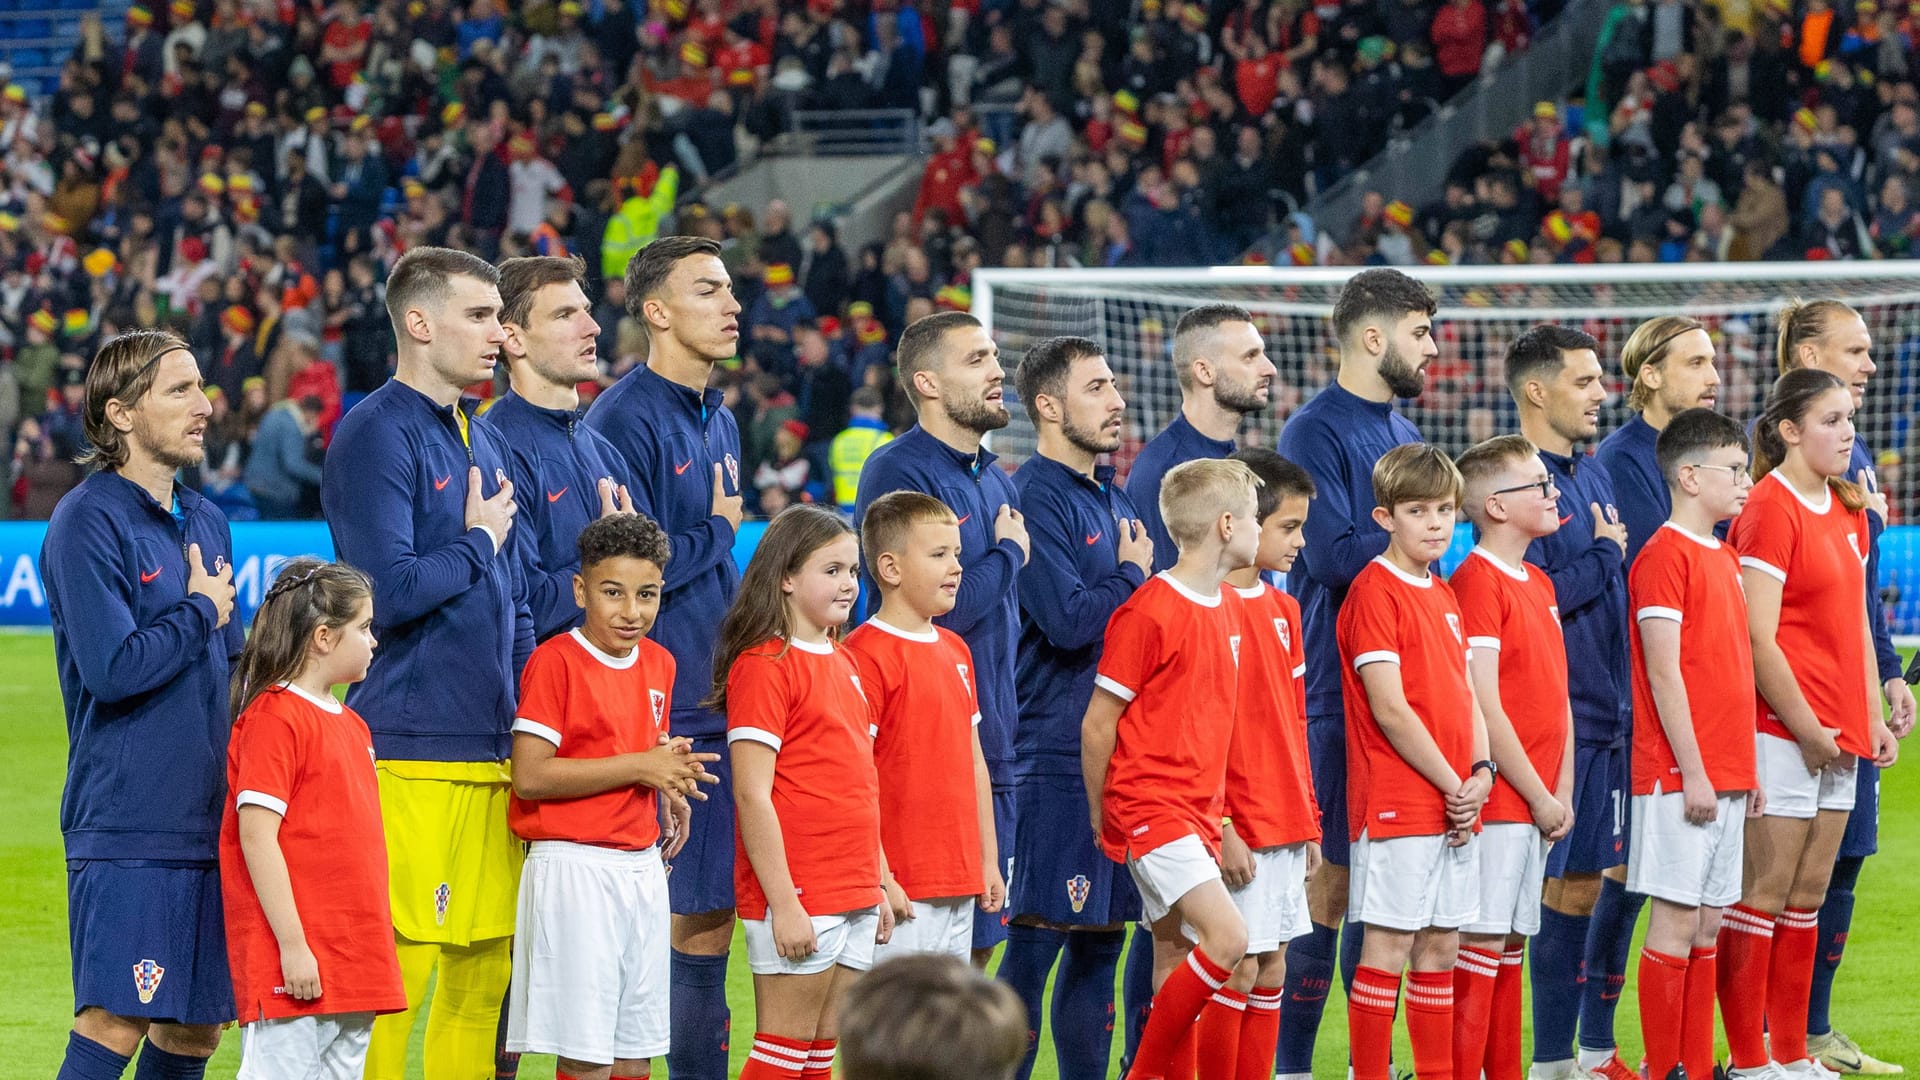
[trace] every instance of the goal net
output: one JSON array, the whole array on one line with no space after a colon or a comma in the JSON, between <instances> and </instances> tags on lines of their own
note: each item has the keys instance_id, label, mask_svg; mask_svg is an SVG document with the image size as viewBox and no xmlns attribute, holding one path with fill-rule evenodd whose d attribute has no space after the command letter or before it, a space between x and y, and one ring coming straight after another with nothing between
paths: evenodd
<instances>
[{"instance_id":1,"label":"goal net","mask_svg":"<svg viewBox=\"0 0 1920 1080\"><path fill-rule=\"evenodd\" d=\"M1904 460L1920 449L1912 424L1920 406L1920 262L1574 267L1454 267L1414 269L1439 302L1434 328L1440 355L1428 369L1426 392L1399 405L1427 439L1454 454L1489 436L1518 430L1504 380L1504 355L1511 340L1543 321L1571 325L1596 337L1611 382L1599 429L1603 437L1629 419L1618 355L1633 327L1653 316L1681 313L1703 320L1717 345L1721 410L1745 421L1757 416L1774 377L1778 313L1793 298L1841 298L1862 313L1872 336L1878 369L1856 423L1879 460L1878 481L1888 497L1893 525L1920 524L1920 483ZM1222 267L1206 269L982 270L973 282L973 309L992 332L1010 374L1029 344L1057 334L1086 336L1104 346L1128 402L1129 432L1115 463L1123 468L1142 443L1163 428L1179 407L1179 391L1170 358L1171 332L1183 312L1205 303L1231 302L1252 311L1278 371L1269 412L1248 418L1240 443L1272 446L1291 411L1334 378L1337 362L1328 316L1350 269ZM1882 539L1882 569L1898 632L1920 634L1920 529L1894 528ZM1009 375L1007 397L1013 423L994 437L995 452L1016 463L1033 452L1033 430L1014 395Z\"/></svg>"}]
</instances>

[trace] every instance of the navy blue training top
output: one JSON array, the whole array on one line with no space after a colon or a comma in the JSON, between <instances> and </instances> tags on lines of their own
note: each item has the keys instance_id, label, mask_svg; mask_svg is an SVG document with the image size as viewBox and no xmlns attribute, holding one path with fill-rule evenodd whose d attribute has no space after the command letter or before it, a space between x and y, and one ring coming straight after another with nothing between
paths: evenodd
<instances>
[{"instance_id":1,"label":"navy blue training top","mask_svg":"<svg viewBox=\"0 0 1920 1080\"><path fill-rule=\"evenodd\" d=\"M1388 548L1388 534L1371 519L1375 502L1370 474L1379 458L1396 446L1422 441L1418 429L1387 402L1368 402L1334 382L1305 403L1283 426L1277 449L1280 454L1310 473L1318 490L1305 525L1306 542L1287 578L1288 588L1302 605L1305 637L1307 710L1310 718L1343 717L1340 663L1335 631L1339 608L1355 576Z\"/></svg>"},{"instance_id":2,"label":"navy blue training top","mask_svg":"<svg viewBox=\"0 0 1920 1080\"><path fill-rule=\"evenodd\" d=\"M190 489L177 489L178 517L136 484L115 472L95 472L59 501L48 524L40 557L69 738L67 773L60 811L66 858L215 863L225 790L230 667L243 645L243 628L236 618L217 628L217 610L209 598L188 592L187 547L198 543L206 570L233 563L229 524L217 506Z\"/></svg>"},{"instance_id":3,"label":"navy blue training top","mask_svg":"<svg viewBox=\"0 0 1920 1080\"><path fill-rule=\"evenodd\" d=\"M1016 775L1081 775L1081 727L1091 697L1108 621L1114 612L1147 578L1139 566L1117 560L1120 522L1141 518L1129 496L1114 483L1112 466L1098 466L1091 477L1051 459L1036 454L1013 475L1030 538L1031 556L1019 575L1020 627L1015 679L1020 714L1015 734Z\"/></svg>"},{"instance_id":4,"label":"navy blue training top","mask_svg":"<svg viewBox=\"0 0 1920 1080\"><path fill-rule=\"evenodd\" d=\"M509 457L508 474L515 486L518 508L513 531L518 539L536 642L580 626L584 613L575 601L572 580L579 567L578 538L584 528L601 515L598 481L606 477L621 485L632 486L626 462L606 438L582 422L576 409L544 409L509 391L481 417L503 435Z\"/></svg>"},{"instance_id":5,"label":"navy blue training top","mask_svg":"<svg viewBox=\"0 0 1920 1080\"><path fill-rule=\"evenodd\" d=\"M1177 546L1166 529L1159 510L1158 497L1165 474L1177 466L1192 460L1227 457L1236 450L1235 442L1212 439L1196 429L1182 413L1177 413L1167 427L1144 446L1130 467L1125 489L1154 542L1153 569L1157 573L1170 567L1178 560Z\"/></svg>"}]
</instances>

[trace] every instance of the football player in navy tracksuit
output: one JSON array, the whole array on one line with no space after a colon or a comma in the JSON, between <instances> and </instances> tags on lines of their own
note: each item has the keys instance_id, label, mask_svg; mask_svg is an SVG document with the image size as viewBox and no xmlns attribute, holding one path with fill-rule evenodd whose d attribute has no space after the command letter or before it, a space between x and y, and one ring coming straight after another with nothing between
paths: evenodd
<instances>
[{"instance_id":1,"label":"football player in navy tracksuit","mask_svg":"<svg viewBox=\"0 0 1920 1080\"><path fill-rule=\"evenodd\" d=\"M677 666L669 720L674 735L691 737L694 752L719 754L707 767L720 779L694 807L689 840L674 862L668 890L672 914L670 1074L684 1080L725 1080L727 1069L726 971L733 930L734 813L724 717L699 706L711 689L712 658L720 620L731 604L741 578L731 552L741 518L739 429L719 390L707 385L715 365L736 355L740 308L716 243L695 237L661 237L636 254L625 271L627 313L645 325L649 339L648 360L597 397L586 419L625 459L631 481L632 508L654 519L669 535L672 554L653 638L673 654Z\"/></svg>"},{"instance_id":2,"label":"football player in navy tracksuit","mask_svg":"<svg viewBox=\"0 0 1920 1080\"><path fill-rule=\"evenodd\" d=\"M235 1010L224 939L217 846L224 797L230 663L242 649L242 626L234 619L230 534L224 514L194 491L174 484L177 469L201 462L210 403L201 388L200 370L184 341L169 333L136 330L104 344L87 374L86 434L97 470L60 501L49 524L40 556L70 745L60 816L67 862L75 1018L59 1080L113 1080L140 1050L136 1078L198 1078Z\"/></svg>"},{"instance_id":3,"label":"football player in navy tracksuit","mask_svg":"<svg viewBox=\"0 0 1920 1080\"><path fill-rule=\"evenodd\" d=\"M1179 551L1164 526L1157 500L1164 475L1177 465L1203 458L1223 458L1236 451L1235 438L1245 415L1267 409L1276 370L1265 350L1265 342L1247 310L1231 304L1212 304L1189 310L1176 324L1171 354L1182 396L1182 407L1166 427L1145 445L1132 464L1124 487L1153 543L1152 572L1164 571L1175 563ZM1131 1064L1153 995L1152 934L1144 925L1135 932L1123 987L1126 1016L1123 1067Z\"/></svg>"},{"instance_id":4,"label":"football player in navy tracksuit","mask_svg":"<svg viewBox=\"0 0 1920 1080\"><path fill-rule=\"evenodd\" d=\"M371 729L387 841L394 933L410 1010L376 1019L365 1072L369 1080L398 1080L405 1075L408 1040L431 975L438 974L421 1060L427 1075L481 1075L495 1067L499 1012L508 986L522 845L506 824L509 742L520 671L534 644L514 526L516 505L504 440L491 427L473 420L460 401L462 388L491 378L503 339L496 269L468 252L423 246L409 250L393 267L386 293L398 347L397 373L342 418L323 464L321 499L337 555L372 579L379 647L366 678L349 690L348 702Z\"/></svg>"},{"instance_id":5,"label":"football player in navy tracksuit","mask_svg":"<svg viewBox=\"0 0 1920 1080\"><path fill-rule=\"evenodd\" d=\"M627 463L607 439L580 419L577 386L598 376L597 341L599 331L583 289L585 265L578 260L539 256L511 259L501 264L502 322L507 334L504 350L512 389L483 412L483 419L503 435L509 456L508 475L521 495L517 527L536 642L580 626L583 615L573 593L573 577L578 568L578 536L587 524L602 514L632 509Z\"/></svg>"},{"instance_id":6,"label":"football player in navy tracksuit","mask_svg":"<svg viewBox=\"0 0 1920 1080\"><path fill-rule=\"evenodd\" d=\"M1641 547L1671 514L1671 495L1655 455L1657 437L1674 415L1689 408L1715 406L1719 384L1713 342L1701 323L1683 316L1661 316L1639 324L1622 348L1621 365L1630 385L1628 405L1637 415L1601 441L1593 456L1612 483L1619 522L1626 527L1624 573L1629 573ZM1565 891L1548 908L1574 917L1589 916L1584 957L1585 981L1579 988L1578 1055L1580 1066L1605 1073L1613 1080L1628 1080L1631 1068L1617 1058L1613 1021L1631 952L1631 937L1645 898L1625 890L1625 867L1631 830L1630 801L1623 794L1618 807L1604 803L1617 864L1606 864L1598 891ZM1575 840L1586 834L1581 824L1603 810L1603 804L1577 790ZM1548 1034L1557 1042L1565 1040L1550 1009ZM1557 982L1553 1001L1563 1001L1570 990L1563 977ZM1548 937L1557 921L1543 911L1542 937ZM1628 777L1620 770L1611 782L1625 787ZM1581 853L1569 846L1569 870ZM1578 928L1561 924L1561 932L1574 933ZM1557 946L1547 945L1550 960ZM1556 859L1549 870L1562 869ZM1576 761L1576 788L1581 785Z\"/></svg>"},{"instance_id":7,"label":"football player in navy tracksuit","mask_svg":"<svg viewBox=\"0 0 1920 1080\"><path fill-rule=\"evenodd\" d=\"M1431 333L1436 306L1422 285L1403 273L1385 268L1363 271L1349 280L1336 302L1331 321L1341 360L1336 380L1301 407L1282 430L1277 450L1311 474L1318 491L1305 527L1306 543L1288 577L1288 588L1303 608L1309 748L1315 793L1321 810L1325 862L1307 890L1313 930L1289 946L1276 1070L1282 1076L1310 1074L1314 1043L1338 954L1349 984L1360 953L1359 923L1351 924L1340 942L1348 895L1347 775L1345 729L1336 620L1348 586L1369 563L1387 551L1388 534L1373 521L1372 467L1392 447L1421 440L1416 427L1393 408L1393 400L1417 397L1424 389L1424 371L1438 352Z\"/></svg>"},{"instance_id":8,"label":"football player in navy tracksuit","mask_svg":"<svg viewBox=\"0 0 1920 1080\"><path fill-rule=\"evenodd\" d=\"M1150 573L1155 548L1130 499L1096 457L1116 450L1122 437L1125 405L1100 346L1084 338L1059 336L1030 347L1017 372L1017 389L1038 436L1036 451L1014 475L1031 543L1030 560L1018 574L1021 630L1015 671L1019 710L1014 744L1016 824L1011 926L998 976L1013 987L1027 1007L1032 1037L1018 1080L1031 1075L1047 979L1063 950L1051 1014L1059 1076L1066 1080L1101 1080L1110 1055L1114 981L1126 929L1142 912L1130 875L1106 856L1088 825L1087 795L1080 766L1081 726L1091 695L1108 619Z\"/></svg>"},{"instance_id":9,"label":"football player in navy tracksuit","mask_svg":"<svg viewBox=\"0 0 1920 1080\"><path fill-rule=\"evenodd\" d=\"M862 470L854 514L856 531L873 500L895 490L912 490L932 495L948 505L959 520L964 571L955 609L935 622L963 637L973 654L981 717L979 736L992 784L998 848L1004 859L1014 851L1013 736L1016 719L1014 668L1019 625L1016 578L1027 560L1028 540L1012 479L995 464L996 456L981 447L982 436L1007 424L1010 416L1002 403L1004 376L995 346L977 320L964 312L944 312L922 318L903 331L896 356L900 380L915 404L919 424L899 438L876 449ZM977 965L1007 936L1002 914L976 911L972 947Z\"/></svg>"},{"instance_id":10,"label":"football player in navy tracksuit","mask_svg":"<svg viewBox=\"0 0 1920 1080\"><path fill-rule=\"evenodd\" d=\"M1561 1077L1573 1072L1575 1028L1581 1005L1581 968L1586 956L1591 913L1600 890L1622 888L1621 882L1603 885L1602 871L1625 864L1625 808L1629 794L1631 714L1627 580L1624 561L1626 530L1620 522L1611 478L1596 458L1575 448L1596 436L1598 412L1607 395L1595 339L1576 329L1542 324L1515 339L1507 354L1507 381L1516 403L1522 433L1534 444L1560 494L1561 528L1531 544L1526 560L1544 569L1553 581L1568 659L1569 693L1575 728L1574 829L1549 851L1541 927L1531 943L1534 1014L1533 1072L1538 1078Z\"/></svg>"}]
</instances>

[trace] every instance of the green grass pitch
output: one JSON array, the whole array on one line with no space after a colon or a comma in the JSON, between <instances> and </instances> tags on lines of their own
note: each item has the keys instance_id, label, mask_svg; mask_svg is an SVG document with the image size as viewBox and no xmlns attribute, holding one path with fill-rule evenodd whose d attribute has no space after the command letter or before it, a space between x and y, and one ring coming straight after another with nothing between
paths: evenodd
<instances>
[{"instance_id":1,"label":"green grass pitch","mask_svg":"<svg viewBox=\"0 0 1920 1080\"><path fill-rule=\"evenodd\" d=\"M15 823L0 838L0 1011L0 1077L48 1077L58 1068L71 1019L64 884L58 820L65 747L64 725L54 674L50 636L0 634L0 716L8 717L6 756L13 764L0 788L0 819ZM1834 1012L1836 1024L1877 1055L1920 1069L1920 982L1911 982L1920 953L1920 893L1913 886L1920 874L1920 759L1888 772L1884 787L1881 853L1867 864L1848 955L1838 981ZM752 997L742 949L737 943L728 992L734 1009L733 1068L737 1075L752 1037ZM1337 993L1326 1010L1316 1062L1316 1076L1343 1077L1346 1051L1344 1007ZM1639 1061L1638 1021L1629 984L1617 1024L1628 1063ZM207 1075L229 1080L238 1066L238 1038L230 1032ZM552 1080L552 1058L527 1058L520 1073L529 1080ZM1053 1079L1051 1043L1043 1043L1036 1077ZM1398 1060L1409 1061L1402 1034Z\"/></svg>"}]
</instances>

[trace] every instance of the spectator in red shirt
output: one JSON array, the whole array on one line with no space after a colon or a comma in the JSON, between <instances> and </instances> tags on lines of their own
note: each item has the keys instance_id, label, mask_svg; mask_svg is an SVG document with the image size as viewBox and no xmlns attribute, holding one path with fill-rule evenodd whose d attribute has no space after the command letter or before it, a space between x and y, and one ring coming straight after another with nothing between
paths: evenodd
<instances>
[{"instance_id":1,"label":"spectator in red shirt","mask_svg":"<svg viewBox=\"0 0 1920 1080\"><path fill-rule=\"evenodd\" d=\"M1541 101L1535 105L1530 123L1516 133L1521 164L1543 203L1558 202L1561 185L1565 182L1570 166L1570 152L1563 123L1556 108L1551 102Z\"/></svg>"},{"instance_id":2,"label":"spectator in red shirt","mask_svg":"<svg viewBox=\"0 0 1920 1080\"><path fill-rule=\"evenodd\" d=\"M334 13L325 30L321 60L327 67L329 84L336 90L342 91L352 84L355 75L359 73L366 58L372 34L372 27L362 16L358 6L350 0L339 0L334 6Z\"/></svg>"},{"instance_id":3,"label":"spectator in red shirt","mask_svg":"<svg viewBox=\"0 0 1920 1080\"><path fill-rule=\"evenodd\" d=\"M1452 96L1477 77L1488 40L1488 23L1486 10L1480 0L1450 0L1434 17L1430 31L1436 50L1437 65L1440 70L1444 99Z\"/></svg>"},{"instance_id":4,"label":"spectator in red shirt","mask_svg":"<svg viewBox=\"0 0 1920 1080\"><path fill-rule=\"evenodd\" d=\"M1235 44L1228 38L1225 48L1235 61L1233 77L1236 97L1249 116L1264 116L1277 96L1277 81L1280 70L1287 65L1284 54L1271 51L1265 38L1257 33L1249 33L1243 36L1244 47Z\"/></svg>"}]
</instances>

